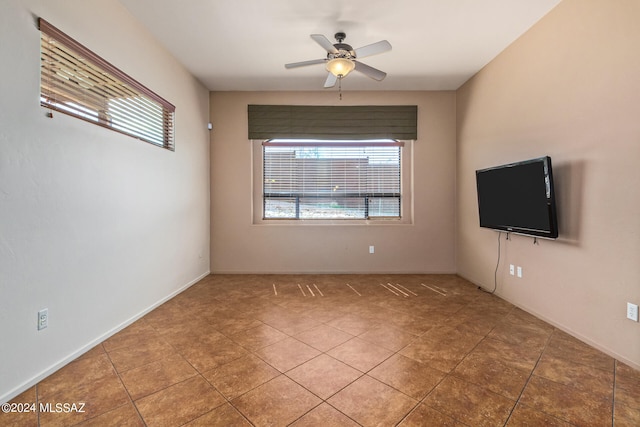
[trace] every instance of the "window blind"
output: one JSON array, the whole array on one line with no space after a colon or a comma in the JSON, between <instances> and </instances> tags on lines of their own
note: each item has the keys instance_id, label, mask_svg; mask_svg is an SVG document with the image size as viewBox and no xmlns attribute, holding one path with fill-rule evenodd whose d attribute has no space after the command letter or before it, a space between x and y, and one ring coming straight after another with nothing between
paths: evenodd
<instances>
[{"instance_id":1,"label":"window blind","mask_svg":"<svg viewBox=\"0 0 640 427\"><path fill-rule=\"evenodd\" d=\"M38 22L41 33L41 106L70 115L174 151L174 119L175 107L171 104L43 19L39 18Z\"/></svg>"},{"instance_id":2,"label":"window blind","mask_svg":"<svg viewBox=\"0 0 640 427\"><path fill-rule=\"evenodd\" d=\"M401 142L391 141L371 141L355 143L348 141L330 143L324 142L266 141L263 145L263 219L356 219L401 218Z\"/></svg>"},{"instance_id":3,"label":"window blind","mask_svg":"<svg viewBox=\"0 0 640 427\"><path fill-rule=\"evenodd\" d=\"M417 106L311 106L289 105L248 105L248 139L265 139L283 138L341 140L385 139L406 140L417 140Z\"/></svg>"}]
</instances>

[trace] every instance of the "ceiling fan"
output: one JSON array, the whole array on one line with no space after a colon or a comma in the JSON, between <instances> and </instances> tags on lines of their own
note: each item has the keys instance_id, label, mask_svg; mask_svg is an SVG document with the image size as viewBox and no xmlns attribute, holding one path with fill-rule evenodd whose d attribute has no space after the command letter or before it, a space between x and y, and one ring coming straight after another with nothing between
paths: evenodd
<instances>
[{"instance_id":1,"label":"ceiling fan","mask_svg":"<svg viewBox=\"0 0 640 427\"><path fill-rule=\"evenodd\" d=\"M362 73L375 80L380 81L386 77L386 73L382 71L367 65L359 61L359 59L365 57L385 52L392 49L391 44L386 40L381 41L355 49L343 42L346 37L345 32L339 32L334 35L338 43L332 44L324 35L318 34L312 34L311 38L327 51L327 58L284 64L287 69L325 63L325 67L329 72L324 87L329 88L334 87L337 81L345 77L354 69Z\"/></svg>"}]
</instances>

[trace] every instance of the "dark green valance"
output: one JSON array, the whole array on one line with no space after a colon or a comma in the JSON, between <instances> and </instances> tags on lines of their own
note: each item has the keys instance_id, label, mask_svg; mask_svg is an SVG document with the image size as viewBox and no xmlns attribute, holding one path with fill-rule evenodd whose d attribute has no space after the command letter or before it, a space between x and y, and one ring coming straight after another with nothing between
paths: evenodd
<instances>
[{"instance_id":1,"label":"dark green valance","mask_svg":"<svg viewBox=\"0 0 640 427\"><path fill-rule=\"evenodd\" d=\"M344 139L355 140L368 139L384 139L413 140L417 139L417 106L310 106L288 105L248 105L248 139L255 139L325 139L329 140Z\"/></svg>"}]
</instances>

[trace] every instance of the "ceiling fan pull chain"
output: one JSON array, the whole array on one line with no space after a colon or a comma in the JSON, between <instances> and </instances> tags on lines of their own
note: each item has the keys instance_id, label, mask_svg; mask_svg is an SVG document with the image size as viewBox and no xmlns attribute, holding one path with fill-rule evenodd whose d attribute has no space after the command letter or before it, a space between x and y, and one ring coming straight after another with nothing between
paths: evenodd
<instances>
[{"instance_id":1,"label":"ceiling fan pull chain","mask_svg":"<svg viewBox=\"0 0 640 427\"><path fill-rule=\"evenodd\" d=\"M342 100L341 86L342 76L338 76L339 93L339 100Z\"/></svg>"}]
</instances>

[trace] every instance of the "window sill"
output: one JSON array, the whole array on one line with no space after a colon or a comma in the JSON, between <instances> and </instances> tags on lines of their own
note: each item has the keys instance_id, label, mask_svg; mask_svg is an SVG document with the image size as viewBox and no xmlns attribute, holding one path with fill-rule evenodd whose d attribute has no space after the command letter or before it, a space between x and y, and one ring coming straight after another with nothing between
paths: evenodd
<instances>
[{"instance_id":1,"label":"window sill","mask_svg":"<svg viewBox=\"0 0 640 427\"><path fill-rule=\"evenodd\" d=\"M253 225L264 226L334 226L341 226L345 227L358 226L390 226L413 225L413 224L409 219L401 218L391 218L389 219L373 219L369 220L361 219L337 219L333 220L325 219L300 219L296 220L292 219L265 219L255 220Z\"/></svg>"}]
</instances>

